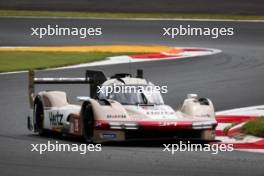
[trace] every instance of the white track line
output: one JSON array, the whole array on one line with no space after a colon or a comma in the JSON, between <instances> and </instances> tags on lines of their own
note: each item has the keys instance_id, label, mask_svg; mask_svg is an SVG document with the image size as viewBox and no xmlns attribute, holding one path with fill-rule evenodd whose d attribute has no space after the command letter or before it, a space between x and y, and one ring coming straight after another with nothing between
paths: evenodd
<instances>
[{"instance_id":1,"label":"white track line","mask_svg":"<svg viewBox=\"0 0 264 176\"><path fill-rule=\"evenodd\" d=\"M22 71L18 71L10 72L6 72L0 73L0 75L4 75L15 74L19 74L28 72L28 70L24 70Z\"/></svg>"},{"instance_id":2,"label":"white track line","mask_svg":"<svg viewBox=\"0 0 264 176\"><path fill-rule=\"evenodd\" d=\"M59 67L55 68L45 69L43 70L59 70L77 68L87 67L96 66L111 65L118 64L122 64L129 63L155 61L167 60L178 59L189 58L199 56L203 56L217 54L221 52L223 52L222 51L218 49L206 48L202 48L200 49L205 49L208 51L204 51L196 52L198 51L192 52L183 52L179 58L177 55L177 57L166 59L135 59L128 56L120 56L110 57L106 58L106 60L99 61L86 63L73 65L69 66ZM27 71L17 71L15 72L6 72L0 73L0 75L15 74L24 73ZM181 48L183 49L185 47L175 47L177 48ZM191 47L187 47L185 48L189 48ZM20 48L22 47L17 47Z\"/></svg>"},{"instance_id":3,"label":"white track line","mask_svg":"<svg viewBox=\"0 0 264 176\"><path fill-rule=\"evenodd\" d=\"M239 108L228 110L220 111L216 112L216 115L236 115L253 116L264 116L264 105L260 105L256 106L253 106L241 108Z\"/></svg>"},{"instance_id":4,"label":"white track line","mask_svg":"<svg viewBox=\"0 0 264 176\"><path fill-rule=\"evenodd\" d=\"M162 58L158 59L135 59L128 56L120 56L108 57L107 60L100 61L81 64L69 66L62 67L50 69L51 70L67 69L72 68L77 68L93 66L111 65L118 64L130 63L141 62L151 62L165 60L174 60L178 59L189 58L199 56L203 56L217 54L221 52L221 50L209 48L203 48L201 49L206 49L209 51L195 52L186 52L180 53L183 55L179 57L170 58L166 59ZM179 48L181 47L176 47Z\"/></svg>"},{"instance_id":5,"label":"white track line","mask_svg":"<svg viewBox=\"0 0 264 176\"><path fill-rule=\"evenodd\" d=\"M223 111L216 112L216 115L231 115L250 116L263 116L264 114L264 105L260 105L256 106L253 106L241 108L232 109ZM234 138L231 138L227 136L217 136L216 139L221 141L225 143L253 143L264 139L257 137L248 135L244 137L243 140L238 140ZM255 152L264 153L264 149L242 149L238 148L240 149L235 149L235 150L247 152ZM218 130L222 130L226 124L224 123L219 123L219 125L217 127ZM239 126L236 126L233 128L237 128ZM242 125L243 123L239 124Z\"/></svg>"},{"instance_id":6,"label":"white track line","mask_svg":"<svg viewBox=\"0 0 264 176\"><path fill-rule=\"evenodd\" d=\"M0 18L15 18L20 19L18 18L27 19L81 19L86 20L84 19L91 20L123 20L128 21L126 20L135 21L201 21L218 22L264 22L264 20L249 20L223 19L205 19L193 18L195 19L189 18L112 18L94 17L58 17L40 16L1 16Z\"/></svg>"}]
</instances>

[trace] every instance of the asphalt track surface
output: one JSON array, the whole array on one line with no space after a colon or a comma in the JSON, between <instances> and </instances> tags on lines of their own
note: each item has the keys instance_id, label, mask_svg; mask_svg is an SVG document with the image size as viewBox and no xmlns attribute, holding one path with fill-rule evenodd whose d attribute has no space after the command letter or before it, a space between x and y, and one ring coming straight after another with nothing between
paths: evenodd
<instances>
[{"instance_id":1,"label":"asphalt track surface","mask_svg":"<svg viewBox=\"0 0 264 176\"><path fill-rule=\"evenodd\" d=\"M220 49L224 52L217 55L175 60L161 61L128 64L94 67L88 69L101 69L109 76L117 72L127 72L131 66L133 74L137 68L144 69L145 77L159 85L168 85L169 94L164 95L165 102L176 109L187 93L194 92L202 96L210 97L214 103L217 110L254 105L264 104L264 96L263 92L264 86L263 78L264 74L264 53L263 49L264 39L263 35L264 23L232 22L167 21L144 21L122 20L84 20L62 19L34 19L12 18L0 18L0 46L45 45L77 45L122 44L163 44L173 46L208 47ZM28 114L27 75L23 74L0 75L0 116L1 120L0 127L0 175L139 175L241 175L264 175L264 159L263 154L241 152L237 151L231 152L222 152L216 155L205 152L178 152L173 155L162 151L162 143L156 144L143 143L137 144L114 144L103 146L103 151L98 153L92 152L82 155L71 152L64 153L52 152L41 155L30 151L30 143L47 143L47 140L55 140L37 136L27 131L25 118ZM101 26L104 30L104 36L92 39L80 39L72 37L61 37L41 39L30 36L30 26L44 26L48 24L54 24L76 26ZM210 27L234 27L235 35L231 37L221 37L216 39L197 37L180 37L173 39L162 37L162 26L173 26L178 24L189 24L193 26ZM72 101L76 95L87 95L88 86L56 86L43 86L42 89L61 89L67 91ZM82 76L86 68L53 71L38 71L37 76ZM74 143L77 141L65 139L56 139L63 143Z\"/></svg>"},{"instance_id":2,"label":"asphalt track surface","mask_svg":"<svg viewBox=\"0 0 264 176\"><path fill-rule=\"evenodd\" d=\"M130 0L77 0L73 1L69 0L13 0L4 1L0 1L0 9L27 10L38 10L81 11L109 12L150 12L183 13L201 13L214 14L249 15L264 15L264 4L262 0L221 0L222 1L216 0L142 0L138 1Z\"/></svg>"}]
</instances>

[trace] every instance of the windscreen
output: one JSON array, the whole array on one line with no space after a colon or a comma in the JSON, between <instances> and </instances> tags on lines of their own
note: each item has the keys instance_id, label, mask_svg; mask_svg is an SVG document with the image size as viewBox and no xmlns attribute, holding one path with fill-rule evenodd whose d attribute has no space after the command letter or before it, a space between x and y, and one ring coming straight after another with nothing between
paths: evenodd
<instances>
[{"instance_id":1,"label":"windscreen","mask_svg":"<svg viewBox=\"0 0 264 176\"><path fill-rule=\"evenodd\" d=\"M159 105L164 104L163 98L158 90L156 90L154 86L145 86L147 85L141 86L137 86L131 87L131 85L124 85L119 89L118 90L120 91L114 91L114 88L110 93L106 91L104 91L100 92L99 97L100 99L104 98L107 99L111 99L117 101L122 104L125 105Z\"/></svg>"}]
</instances>

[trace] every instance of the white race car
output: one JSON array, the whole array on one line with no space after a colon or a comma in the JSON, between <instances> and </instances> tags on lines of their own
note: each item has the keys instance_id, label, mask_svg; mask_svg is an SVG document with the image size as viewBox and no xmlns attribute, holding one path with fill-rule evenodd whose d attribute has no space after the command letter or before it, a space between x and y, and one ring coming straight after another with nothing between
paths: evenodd
<instances>
[{"instance_id":1,"label":"white race car","mask_svg":"<svg viewBox=\"0 0 264 176\"><path fill-rule=\"evenodd\" d=\"M215 137L215 128L217 124L213 104L208 98L200 98L195 94L188 94L180 109L175 111L168 105L164 104L161 94L152 83L143 78L143 71L139 69L136 77L133 77L129 74L117 74L108 79L105 76L103 72L87 70L85 78L35 78L33 70L29 72L29 93L30 97L31 113L28 117L28 127L29 129L42 135L49 131L53 131L66 134L82 137L88 142L99 143L109 141L145 140L195 139L213 141ZM90 84L90 97L76 97L83 103L80 105L70 104L67 100L66 93L61 91L41 91L35 95L34 84ZM114 91L114 87L118 87L123 90L118 92ZM131 92L131 87L135 88ZM149 88L153 87L152 92Z\"/></svg>"}]
</instances>

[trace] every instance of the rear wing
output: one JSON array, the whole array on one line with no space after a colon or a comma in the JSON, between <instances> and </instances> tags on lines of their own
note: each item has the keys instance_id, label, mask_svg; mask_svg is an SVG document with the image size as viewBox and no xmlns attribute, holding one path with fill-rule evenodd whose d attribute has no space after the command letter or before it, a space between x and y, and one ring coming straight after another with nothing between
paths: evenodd
<instances>
[{"instance_id":1,"label":"rear wing","mask_svg":"<svg viewBox=\"0 0 264 176\"><path fill-rule=\"evenodd\" d=\"M103 82L107 80L103 72L102 71L86 70L86 72L85 77L81 78L65 78L67 77L59 78L52 78L48 77L44 78L36 78L35 76L35 72L32 70L31 69L28 73L28 90L30 107L33 108L34 104L35 89L35 85L38 84L90 84L90 97L93 98L97 99L97 95L96 90L97 92L97 86L101 85Z\"/></svg>"}]
</instances>

